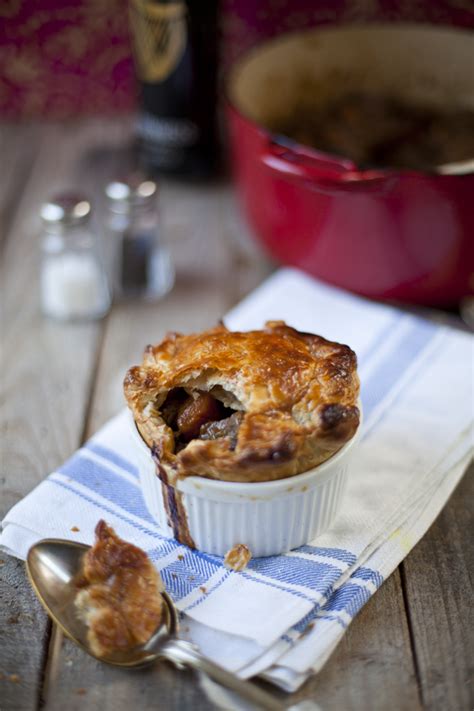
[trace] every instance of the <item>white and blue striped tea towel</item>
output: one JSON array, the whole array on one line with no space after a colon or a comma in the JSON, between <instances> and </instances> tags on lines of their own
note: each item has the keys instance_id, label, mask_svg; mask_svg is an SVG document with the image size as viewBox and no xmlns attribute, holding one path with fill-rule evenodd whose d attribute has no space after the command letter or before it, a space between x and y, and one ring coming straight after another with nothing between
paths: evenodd
<instances>
[{"instance_id":1,"label":"white and blue striped tea towel","mask_svg":"<svg viewBox=\"0 0 474 711\"><path fill-rule=\"evenodd\" d=\"M364 416L362 439L353 459L344 506L332 529L310 544L285 555L252 560L246 569L239 573L224 568L220 558L193 551L165 537L148 513L143 502L124 413L119 414L69 460L12 509L4 519L0 545L9 553L24 558L30 545L44 536L92 542L95 523L103 516L122 537L144 548L158 567L168 589L183 614L182 632L198 643L207 655L243 677L261 674L289 692L296 689L310 674L322 667L356 614L431 525L463 474L472 449L473 393L473 340L471 336L359 298L321 284L296 271L285 268L274 275L230 313L225 322L233 329L260 328L266 319L283 319L294 327L349 344L358 353Z\"/></svg>"}]
</instances>

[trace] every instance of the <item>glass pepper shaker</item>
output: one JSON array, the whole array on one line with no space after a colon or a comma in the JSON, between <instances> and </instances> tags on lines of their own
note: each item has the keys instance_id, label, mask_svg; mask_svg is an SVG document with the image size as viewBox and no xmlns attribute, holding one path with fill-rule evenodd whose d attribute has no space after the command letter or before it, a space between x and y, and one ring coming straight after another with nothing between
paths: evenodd
<instances>
[{"instance_id":1,"label":"glass pepper shaker","mask_svg":"<svg viewBox=\"0 0 474 711\"><path fill-rule=\"evenodd\" d=\"M63 193L56 195L42 205L40 213L43 225L41 247L42 251L41 274L41 301L42 311L46 316L62 320L79 320L96 319L105 315L110 307L110 294L105 271L100 257L97 237L91 225L91 205L84 196L71 193Z\"/></svg>"},{"instance_id":2,"label":"glass pepper shaker","mask_svg":"<svg viewBox=\"0 0 474 711\"><path fill-rule=\"evenodd\" d=\"M106 186L108 209L107 226L114 253L113 282L114 297L121 299L132 298L140 298L151 301L164 296L174 285L174 269L169 252L162 242L157 204L157 184L140 174L133 173L125 179L112 182Z\"/></svg>"}]
</instances>

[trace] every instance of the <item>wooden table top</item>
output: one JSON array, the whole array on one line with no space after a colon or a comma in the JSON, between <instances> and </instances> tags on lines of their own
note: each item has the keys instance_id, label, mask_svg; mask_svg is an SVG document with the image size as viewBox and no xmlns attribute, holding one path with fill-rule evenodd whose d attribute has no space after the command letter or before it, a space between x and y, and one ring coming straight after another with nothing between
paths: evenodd
<instances>
[{"instance_id":1,"label":"wooden table top","mask_svg":"<svg viewBox=\"0 0 474 711\"><path fill-rule=\"evenodd\" d=\"M39 312L38 207L52 190L75 187L95 196L117 167L119 149L130 137L129 119L44 124L7 125L1 126L0 247L2 251L0 284L2 357L1 378L0 518L123 405L121 383L126 367L139 360L143 346L168 330L198 330L212 325L272 270L250 240L234 203L233 191L227 183L204 186L188 186L164 180L161 190L163 232L176 262L178 277L174 291L155 305L131 304L116 305L102 322L65 326L42 319ZM472 466L432 528L358 615L324 669L291 698L292 703L306 699L316 700L323 710L367 711L371 709L412 710L421 709L473 709L472 664L474 658L471 572L474 561L472 544L474 485ZM23 563L0 553L0 711L32 711L36 709L79 711L127 711L131 709L200 710L214 709L192 672L179 672L167 664L141 671L122 671L96 662L55 633L26 581ZM283 693L274 690L275 698L291 700Z\"/></svg>"}]
</instances>

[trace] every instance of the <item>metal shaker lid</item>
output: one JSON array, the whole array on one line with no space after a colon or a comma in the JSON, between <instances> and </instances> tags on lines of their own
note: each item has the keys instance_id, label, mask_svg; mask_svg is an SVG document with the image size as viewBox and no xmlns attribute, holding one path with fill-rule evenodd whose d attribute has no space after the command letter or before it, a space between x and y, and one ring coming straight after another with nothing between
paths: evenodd
<instances>
[{"instance_id":1,"label":"metal shaker lid","mask_svg":"<svg viewBox=\"0 0 474 711\"><path fill-rule=\"evenodd\" d=\"M87 222L92 212L91 204L86 197L80 194L69 192L54 194L52 198L42 204L40 211L40 215L44 223L53 226L70 226L82 224Z\"/></svg>"},{"instance_id":2,"label":"metal shaker lid","mask_svg":"<svg viewBox=\"0 0 474 711\"><path fill-rule=\"evenodd\" d=\"M144 206L149 204L155 199L157 192L157 183L138 172L134 172L127 176L116 180L108 184L105 189L105 193L108 199L110 210L120 212L127 211L131 208Z\"/></svg>"}]
</instances>

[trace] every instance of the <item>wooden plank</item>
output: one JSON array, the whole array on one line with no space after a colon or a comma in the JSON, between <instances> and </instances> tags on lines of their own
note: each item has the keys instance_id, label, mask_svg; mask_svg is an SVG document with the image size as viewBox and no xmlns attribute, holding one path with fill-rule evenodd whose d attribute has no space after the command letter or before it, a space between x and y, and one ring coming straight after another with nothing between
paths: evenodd
<instances>
[{"instance_id":1,"label":"wooden plank","mask_svg":"<svg viewBox=\"0 0 474 711\"><path fill-rule=\"evenodd\" d=\"M113 709L119 711L132 709L160 711L209 711L215 708L201 689L196 676L190 671L177 671L169 663L160 663L144 669L125 670L105 665L86 655L67 639L56 657L56 670L51 674L44 711L80 711Z\"/></svg>"},{"instance_id":2,"label":"wooden plank","mask_svg":"<svg viewBox=\"0 0 474 711\"><path fill-rule=\"evenodd\" d=\"M26 711L36 709L45 650L44 640L49 631L50 624L38 600L26 583L23 563L0 552L0 711Z\"/></svg>"},{"instance_id":3,"label":"wooden plank","mask_svg":"<svg viewBox=\"0 0 474 711\"><path fill-rule=\"evenodd\" d=\"M20 198L29 179L39 148L40 127L36 124L19 125L14 123L0 125L0 152L2 168L0 175L0 247L4 244Z\"/></svg>"},{"instance_id":4,"label":"wooden plank","mask_svg":"<svg viewBox=\"0 0 474 711\"><path fill-rule=\"evenodd\" d=\"M79 126L72 124L42 128L40 151L29 180L18 204L5 247L0 274L1 339L2 343L0 433L0 517L40 481L46 473L59 464L76 449L82 436L102 326L98 324L60 325L41 319L38 298L38 251L37 242L39 205L51 191L66 187L83 187L84 177L77 160L90 147L120 137L120 127L114 129L115 124L93 122ZM27 583L19 563L2 555L5 561L0 570L0 672L5 676L0 681L1 709L27 711L36 708L42 671L44 643L48 633L47 619L40 609ZM18 682L11 681L10 674L19 674Z\"/></svg>"},{"instance_id":5,"label":"wooden plank","mask_svg":"<svg viewBox=\"0 0 474 711\"><path fill-rule=\"evenodd\" d=\"M403 580L406 592L411 630L416 657L424 706L432 711L451 709L470 711L474 705L474 618L472 572L474 568L474 547L472 543L472 533L474 529L474 464L472 464L447 505L429 531L403 563Z\"/></svg>"}]
</instances>

